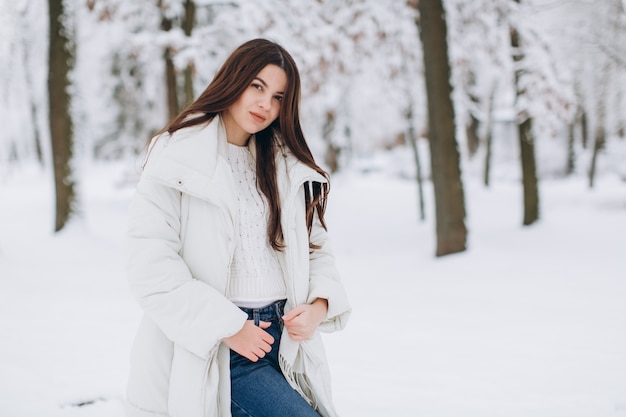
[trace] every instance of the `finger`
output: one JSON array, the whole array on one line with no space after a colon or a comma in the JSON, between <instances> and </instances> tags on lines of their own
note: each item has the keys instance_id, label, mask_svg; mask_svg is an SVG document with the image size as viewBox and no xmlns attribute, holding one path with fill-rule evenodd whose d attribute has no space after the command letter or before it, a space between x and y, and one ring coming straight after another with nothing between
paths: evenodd
<instances>
[{"instance_id":1,"label":"finger","mask_svg":"<svg viewBox=\"0 0 626 417\"><path fill-rule=\"evenodd\" d=\"M265 330L262 329L266 328L270 326L261 327L265 325L263 324L271 325L271 323L264 322L260 322L259 328L255 328L257 329L257 337L259 337L261 341L268 342L266 343L273 344L274 342L274 337L269 333Z\"/></svg>"},{"instance_id":2,"label":"finger","mask_svg":"<svg viewBox=\"0 0 626 417\"><path fill-rule=\"evenodd\" d=\"M307 317L305 314L301 314L294 317L290 320L284 320L284 325L289 328L294 329L305 327L307 324Z\"/></svg>"},{"instance_id":3,"label":"finger","mask_svg":"<svg viewBox=\"0 0 626 417\"><path fill-rule=\"evenodd\" d=\"M273 344L275 340L273 336L266 332L264 336L263 334L262 340L268 344L268 345L272 345Z\"/></svg>"},{"instance_id":4,"label":"finger","mask_svg":"<svg viewBox=\"0 0 626 417\"><path fill-rule=\"evenodd\" d=\"M265 357L266 353L266 352L262 347L261 349L260 347L256 349L254 353L257 357L259 359Z\"/></svg>"},{"instance_id":5,"label":"finger","mask_svg":"<svg viewBox=\"0 0 626 417\"><path fill-rule=\"evenodd\" d=\"M271 326L271 322L261 321L259 323L259 327L262 329L266 329Z\"/></svg>"},{"instance_id":6,"label":"finger","mask_svg":"<svg viewBox=\"0 0 626 417\"><path fill-rule=\"evenodd\" d=\"M288 321L300 315L303 311L303 307L299 306L286 313L283 317L282 317L284 321Z\"/></svg>"},{"instance_id":7,"label":"finger","mask_svg":"<svg viewBox=\"0 0 626 417\"><path fill-rule=\"evenodd\" d=\"M284 325L287 330L291 333L298 332L301 328L302 327L298 321L297 320L295 321L285 321Z\"/></svg>"},{"instance_id":8,"label":"finger","mask_svg":"<svg viewBox=\"0 0 626 417\"><path fill-rule=\"evenodd\" d=\"M271 352L272 348L271 344L264 344L260 346L260 348L264 353L268 353Z\"/></svg>"},{"instance_id":9,"label":"finger","mask_svg":"<svg viewBox=\"0 0 626 417\"><path fill-rule=\"evenodd\" d=\"M271 335L267 334L264 334L258 341L257 346L265 347L269 347L270 348L274 341L274 339Z\"/></svg>"}]
</instances>

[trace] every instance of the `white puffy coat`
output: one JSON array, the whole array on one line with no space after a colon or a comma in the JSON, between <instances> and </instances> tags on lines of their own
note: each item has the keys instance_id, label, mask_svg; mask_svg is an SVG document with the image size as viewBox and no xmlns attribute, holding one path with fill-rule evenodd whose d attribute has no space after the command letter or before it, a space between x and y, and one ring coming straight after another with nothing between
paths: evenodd
<instances>
[{"instance_id":1,"label":"white puffy coat","mask_svg":"<svg viewBox=\"0 0 626 417\"><path fill-rule=\"evenodd\" d=\"M145 168L130 206L127 274L132 291L144 312L132 351L126 410L127 417L230 417L230 380L229 349L220 341L240 330L248 316L225 297L237 231L237 211L231 172L226 159L227 144L222 122L217 117L211 124L186 129L153 140ZM351 310L338 275L325 233L318 220L314 224L310 239L322 248L310 251L305 218L304 186L310 181L326 181L321 175L301 163L284 148L277 152L277 173L282 209L282 226L286 247L280 258L285 274L288 292L286 311L299 304L311 302L317 297L329 299L328 319L318 328L323 331L335 331L344 328ZM285 332L281 339L279 357L284 376L324 417L336 416L330 392L328 369L320 336L318 332L307 342L293 342ZM249 147L254 155L254 138Z\"/></svg>"}]
</instances>

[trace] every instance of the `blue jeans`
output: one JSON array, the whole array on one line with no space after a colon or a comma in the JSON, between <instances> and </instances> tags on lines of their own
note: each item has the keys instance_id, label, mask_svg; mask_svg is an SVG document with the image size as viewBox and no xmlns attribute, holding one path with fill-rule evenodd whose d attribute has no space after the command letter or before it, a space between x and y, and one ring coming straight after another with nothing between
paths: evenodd
<instances>
[{"instance_id":1,"label":"blue jeans","mask_svg":"<svg viewBox=\"0 0 626 417\"><path fill-rule=\"evenodd\" d=\"M318 413L291 387L284 377L280 369L278 359L278 352L283 325L282 316L284 312L285 301L279 301L268 306L258 309L240 308L248 314L248 320L254 320L256 326L261 321L271 322L271 326L265 330L275 338L271 350L265 357L253 362L231 350L230 362L231 380L231 411L233 417L319 417Z\"/></svg>"}]
</instances>

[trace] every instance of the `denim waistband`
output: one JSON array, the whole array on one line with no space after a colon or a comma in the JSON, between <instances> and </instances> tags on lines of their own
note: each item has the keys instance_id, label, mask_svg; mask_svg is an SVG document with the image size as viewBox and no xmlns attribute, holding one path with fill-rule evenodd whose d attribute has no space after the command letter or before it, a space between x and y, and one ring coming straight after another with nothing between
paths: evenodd
<instances>
[{"instance_id":1,"label":"denim waistband","mask_svg":"<svg viewBox=\"0 0 626 417\"><path fill-rule=\"evenodd\" d=\"M254 320L255 325L259 326L259 321L270 321L278 319L279 322L282 321L282 317L284 314L284 307L287 300L280 300L275 302L264 307L258 308L253 308L239 307L242 311L248 314L248 320Z\"/></svg>"}]
</instances>

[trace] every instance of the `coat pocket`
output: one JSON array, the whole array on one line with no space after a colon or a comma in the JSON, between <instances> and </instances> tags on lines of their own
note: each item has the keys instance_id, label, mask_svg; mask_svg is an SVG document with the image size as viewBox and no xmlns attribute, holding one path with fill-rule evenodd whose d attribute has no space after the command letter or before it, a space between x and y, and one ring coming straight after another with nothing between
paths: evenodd
<instances>
[{"instance_id":1,"label":"coat pocket","mask_svg":"<svg viewBox=\"0 0 626 417\"><path fill-rule=\"evenodd\" d=\"M170 379L170 383L168 407L170 417L209 417L218 416L218 404L217 400L219 380L217 365L217 347L213 349L208 359L200 357L177 345L174 349ZM214 401L210 400L207 396L214 397Z\"/></svg>"}]
</instances>

